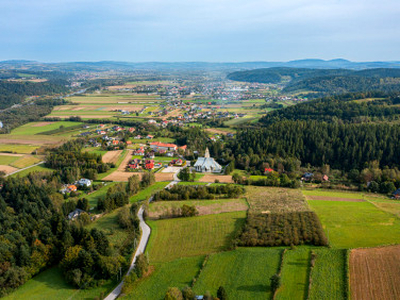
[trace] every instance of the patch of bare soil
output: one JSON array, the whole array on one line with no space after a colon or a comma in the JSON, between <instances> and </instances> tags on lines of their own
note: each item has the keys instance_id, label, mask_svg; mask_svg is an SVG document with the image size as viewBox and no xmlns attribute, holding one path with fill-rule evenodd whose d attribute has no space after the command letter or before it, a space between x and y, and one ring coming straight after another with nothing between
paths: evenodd
<instances>
[{"instance_id":1,"label":"patch of bare soil","mask_svg":"<svg viewBox=\"0 0 400 300\"><path fill-rule=\"evenodd\" d=\"M216 181L214 180L219 180L220 183L233 183L232 176L230 175L219 175L207 174L200 178L199 182L206 182L213 183Z\"/></svg>"},{"instance_id":2,"label":"patch of bare soil","mask_svg":"<svg viewBox=\"0 0 400 300\"><path fill-rule=\"evenodd\" d=\"M400 299L400 245L386 247L363 249L355 249L351 251L350 258L350 279L351 295L353 300L364 299Z\"/></svg>"},{"instance_id":3,"label":"patch of bare soil","mask_svg":"<svg viewBox=\"0 0 400 300\"><path fill-rule=\"evenodd\" d=\"M113 151L109 151L102 156L102 161L105 163L114 163L114 165L117 161L122 152L122 150L117 150Z\"/></svg>"}]
</instances>

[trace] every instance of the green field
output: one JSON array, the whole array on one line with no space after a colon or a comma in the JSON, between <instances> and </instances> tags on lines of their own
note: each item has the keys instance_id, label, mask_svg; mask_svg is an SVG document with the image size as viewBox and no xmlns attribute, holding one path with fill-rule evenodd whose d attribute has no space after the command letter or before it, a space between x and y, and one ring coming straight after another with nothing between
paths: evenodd
<instances>
[{"instance_id":1,"label":"green field","mask_svg":"<svg viewBox=\"0 0 400 300\"><path fill-rule=\"evenodd\" d=\"M130 198L130 203L146 200L152 196L155 193L165 188L169 183L170 182L157 182L152 185L140 191L135 195Z\"/></svg>"},{"instance_id":2,"label":"green field","mask_svg":"<svg viewBox=\"0 0 400 300\"><path fill-rule=\"evenodd\" d=\"M308 298L314 300L323 299L338 299L336 300L346 299L346 250L318 248L320 249L313 249L317 256L313 270L311 272L311 280L312 280L310 293Z\"/></svg>"},{"instance_id":3,"label":"green field","mask_svg":"<svg viewBox=\"0 0 400 300\"><path fill-rule=\"evenodd\" d=\"M281 279L282 285L277 291L275 299L279 300L280 299L284 300L289 299L305 299L307 294L308 284L309 258L309 247L300 247L294 250L288 250L284 255L282 271L281 275Z\"/></svg>"},{"instance_id":4,"label":"green field","mask_svg":"<svg viewBox=\"0 0 400 300\"><path fill-rule=\"evenodd\" d=\"M53 172L55 170L48 168L44 167L44 164L40 164L42 165L35 166L31 168L26 169L12 175L10 176L15 177L23 177L28 175L29 173L34 172L45 172L45 171L49 172Z\"/></svg>"},{"instance_id":5,"label":"green field","mask_svg":"<svg viewBox=\"0 0 400 300\"><path fill-rule=\"evenodd\" d=\"M105 232L110 242L110 245L120 245L128 236L128 232L120 227L118 223L118 213L120 209L113 210L113 212L106 214L95 221L89 224L86 228L89 230L93 228L96 228Z\"/></svg>"},{"instance_id":6,"label":"green field","mask_svg":"<svg viewBox=\"0 0 400 300\"><path fill-rule=\"evenodd\" d=\"M190 285L193 279L197 275L205 256L197 256L195 257L184 258L161 264L155 264L155 270L147 277L140 280L134 285L132 291L124 298L131 299L143 299L162 300L164 297L169 287L177 287L181 289Z\"/></svg>"},{"instance_id":7,"label":"green field","mask_svg":"<svg viewBox=\"0 0 400 300\"><path fill-rule=\"evenodd\" d=\"M101 293L106 294L115 286L114 282L109 281L105 284L99 287L86 290L84 289L78 289L74 288L65 282L61 271L58 267L53 267L41 273L28 281L14 292L2 299L12 300L27 299L39 300L46 299L92 299L100 296Z\"/></svg>"},{"instance_id":8,"label":"green field","mask_svg":"<svg viewBox=\"0 0 400 300\"><path fill-rule=\"evenodd\" d=\"M181 181L180 183L179 181L177 185L184 185L189 186L187 185L193 186L206 185L210 184L206 182L183 182Z\"/></svg>"},{"instance_id":9,"label":"green field","mask_svg":"<svg viewBox=\"0 0 400 300\"><path fill-rule=\"evenodd\" d=\"M232 234L238 230L243 225L246 216L246 212L236 212L187 218L181 218L153 221L149 221L152 231L148 247L150 261L157 263L171 261L178 258L191 256L202 255L217 252L225 249L231 243Z\"/></svg>"},{"instance_id":10,"label":"green field","mask_svg":"<svg viewBox=\"0 0 400 300\"><path fill-rule=\"evenodd\" d=\"M21 158L20 156L12 156L4 155L0 155L0 165L9 165Z\"/></svg>"},{"instance_id":11,"label":"green field","mask_svg":"<svg viewBox=\"0 0 400 300\"><path fill-rule=\"evenodd\" d=\"M23 125L13 130L12 130L11 134L14 135L35 135L52 130L59 129L60 126L69 127L70 127L82 124L83 123L77 122L60 121L56 122L34 122ZM37 126L41 124L39 123L50 123L43 126Z\"/></svg>"},{"instance_id":12,"label":"green field","mask_svg":"<svg viewBox=\"0 0 400 300\"><path fill-rule=\"evenodd\" d=\"M39 147L34 145L29 145L11 144L0 144L0 152L8 152L25 154L29 154L31 153Z\"/></svg>"},{"instance_id":13,"label":"green field","mask_svg":"<svg viewBox=\"0 0 400 300\"><path fill-rule=\"evenodd\" d=\"M23 157L19 157L19 159L10 164L12 166L18 168L23 168L28 167L35 164L39 163L42 159L39 158L34 156L25 156Z\"/></svg>"},{"instance_id":14,"label":"green field","mask_svg":"<svg viewBox=\"0 0 400 300\"><path fill-rule=\"evenodd\" d=\"M338 248L347 248L372 247L391 244L400 243L400 220L392 214L380 210L372 204L368 202L323 201L315 200L311 200L307 202L316 212L322 224L331 245Z\"/></svg>"},{"instance_id":15,"label":"green field","mask_svg":"<svg viewBox=\"0 0 400 300\"><path fill-rule=\"evenodd\" d=\"M84 198L88 199L90 207L91 208L96 208L97 206L98 199L106 195L108 189L112 186L116 184L117 183L105 183L105 186L104 186L88 195L86 194L82 194L80 198Z\"/></svg>"},{"instance_id":16,"label":"green field","mask_svg":"<svg viewBox=\"0 0 400 300\"><path fill-rule=\"evenodd\" d=\"M197 295L203 295L206 291L210 291L215 296L220 285L226 289L229 299L270 299L271 295L271 291L269 278L278 271L281 249L275 248L240 248L236 250L211 255L195 285L194 290Z\"/></svg>"}]
</instances>

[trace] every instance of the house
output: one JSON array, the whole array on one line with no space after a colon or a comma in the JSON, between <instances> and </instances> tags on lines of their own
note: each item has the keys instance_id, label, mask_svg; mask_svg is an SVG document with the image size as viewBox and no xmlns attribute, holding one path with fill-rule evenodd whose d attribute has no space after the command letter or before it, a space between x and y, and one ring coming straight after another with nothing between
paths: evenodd
<instances>
[{"instance_id":1,"label":"house","mask_svg":"<svg viewBox=\"0 0 400 300\"><path fill-rule=\"evenodd\" d=\"M132 143L132 141L127 141L126 143L127 145L131 145Z\"/></svg>"},{"instance_id":2,"label":"house","mask_svg":"<svg viewBox=\"0 0 400 300\"><path fill-rule=\"evenodd\" d=\"M325 181L329 181L329 177L327 175L323 175L322 180Z\"/></svg>"},{"instance_id":3,"label":"house","mask_svg":"<svg viewBox=\"0 0 400 300\"><path fill-rule=\"evenodd\" d=\"M99 127L100 128L104 128L106 126L104 124L100 124Z\"/></svg>"},{"instance_id":4,"label":"house","mask_svg":"<svg viewBox=\"0 0 400 300\"><path fill-rule=\"evenodd\" d=\"M198 172L214 172L219 173L222 171L222 167L213 159L215 158L211 158L210 155L208 148L207 148L205 152L205 156L203 157L199 157L194 166L195 170Z\"/></svg>"},{"instance_id":5,"label":"house","mask_svg":"<svg viewBox=\"0 0 400 300\"><path fill-rule=\"evenodd\" d=\"M393 193L393 197L396 199L399 199L400 197L400 188L398 189Z\"/></svg>"},{"instance_id":6,"label":"house","mask_svg":"<svg viewBox=\"0 0 400 300\"><path fill-rule=\"evenodd\" d=\"M270 173L274 171L272 168L265 168L264 173L265 174L266 174Z\"/></svg>"},{"instance_id":7,"label":"house","mask_svg":"<svg viewBox=\"0 0 400 300\"><path fill-rule=\"evenodd\" d=\"M174 155L174 152L168 152L167 151L166 156L171 157L175 156Z\"/></svg>"},{"instance_id":8,"label":"house","mask_svg":"<svg viewBox=\"0 0 400 300\"><path fill-rule=\"evenodd\" d=\"M154 161L152 160L146 160L145 164L145 168L148 170L150 170L154 168Z\"/></svg>"},{"instance_id":9,"label":"house","mask_svg":"<svg viewBox=\"0 0 400 300\"><path fill-rule=\"evenodd\" d=\"M148 124L156 124L158 123L154 120L152 119L148 121Z\"/></svg>"},{"instance_id":10,"label":"house","mask_svg":"<svg viewBox=\"0 0 400 300\"><path fill-rule=\"evenodd\" d=\"M314 175L313 173L307 172L302 176L302 180L306 181L310 181Z\"/></svg>"},{"instance_id":11,"label":"house","mask_svg":"<svg viewBox=\"0 0 400 300\"><path fill-rule=\"evenodd\" d=\"M69 192L76 192L77 191L77 187L74 185L69 185L68 187L67 185L67 190L69 190Z\"/></svg>"},{"instance_id":12,"label":"house","mask_svg":"<svg viewBox=\"0 0 400 300\"><path fill-rule=\"evenodd\" d=\"M135 130L135 128L132 127L127 130L131 133L133 133Z\"/></svg>"},{"instance_id":13,"label":"house","mask_svg":"<svg viewBox=\"0 0 400 300\"><path fill-rule=\"evenodd\" d=\"M86 212L81 209L78 208L76 209L70 213L68 215L68 219L71 220L75 219L75 218L79 217L80 214L84 212Z\"/></svg>"},{"instance_id":14,"label":"house","mask_svg":"<svg viewBox=\"0 0 400 300\"><path fill-rule=\"evenodd\" d=\"M91 180L83 178L82 178L76 183L80 186L84 186L88 187L91 186L92 183Z\"/></svg>"},{"instance_id":15,"label":"house","mask_svg":"<svg viewBox=\"0 0 400 300\"><path fill-rule=\"evenodd\" d=\"M144 156L145 152L146 151L142 148L140 148L134 151L135 156L136 155L139 155Z\"/></svg>"},{"instance_id":16,"label":"house","mask_svg":"<svg viewBox=\"0 0 400 300\"><path fill-rule=\"evenodd\" d=\"M140 135L138 135L133 138L135 139L142 139L142 136Z\"/></svg>"},{"instance_id":17,"label":"house","mask_svg":"<svg viewBox=\"0 0 400 300\"><path fill-rule=\"evenodd\" d=\"M131 164L129 164L129 168L131 169L138 170L136 169L141 169L141 166L139 164L135 163Z\"/></svg>"},{"instance_id":18,"label":"house","mask_svg":"<svg viewBox=\"0 0 400 300\"><path fill-rule=\"evenodd\" d=\"M151 135L147 135L146 138L147 139L153 139L155 137Z\"/></svg>"},{"instance_id":19,"label":"house","mask_svg":"<svg viewBox=\"0 0 400 300\"><path fill-rule=\"evenodd\" d=\"M112 143L113 146L119 145L119 141L117 140L113 140Z\"/></svg>"},{"instance_id":20,"label":"house","mask_svg":"<svg viewBox=\"0 0 400 300\"><path fill-rule=\"evenodd\" d=\"M170 151L171 150L177 150L177 145L169 143L155 142L150 143L150 149L157 151L160 150Z\"/></svg>"}]
</instances>

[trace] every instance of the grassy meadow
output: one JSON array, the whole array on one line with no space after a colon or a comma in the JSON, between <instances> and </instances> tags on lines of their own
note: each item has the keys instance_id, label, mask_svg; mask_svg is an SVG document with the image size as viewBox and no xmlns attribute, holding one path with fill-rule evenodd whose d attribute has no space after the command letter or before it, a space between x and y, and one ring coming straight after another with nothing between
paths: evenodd
<instances>
[{"instance_id":1,"label":"grassy meadow","mask_svg":"<svg viewBox=\"0 0 400 300\"><path fill-rule=\"evenodd\" d=\"M130 198L130 203L146 200L152 196L155 193L165 188L169 183L170 182L157 182L152 185L140 191L135 195Z\"/></svg>"},{"instance_id":2,"label":"grassy meadow","mask_svg":"<svg viewBox=\"0 0 400 300\"><path fill-rule=\"evenodd\" d=\"M385 212L379 209L371 203L367 202L326 201L321 200L308 200L309 204L319 217L331 245L338 248L347 248L372 247L391 244L400 243L400 221L397 217L390 213Z\"/></svg>"},{"instance_id":3,"label":"grassy meadow","mask_svg":"<svg viewBox=\"0 0 400 300\"><path fill-rule=\"evenodd\" d=\"M185 218L181 218L153 221L148 222L152 230L148 247L150 261L156 263L161 262L165 262L184 257L208 254L224 250L230 243L233 234L243 225L246 215L246 211L241 212L236 212Z\"/></svg>"},{"instance_id":4,"label":"grassy meadow","mask_svg":"<svg viewBox=\"0 0 400 300\"><path fill-rule=\"evenodd\" d=\"M229 299L270 299L271 295L271 291L269 278L278 271L281 249L273 248L238 248L237 250L212 254L209 258L194 286L194 291L199 295L203 295L206 291L210 291L215 296L220 285L226 289Z\"/></svg>"}]
</instances>

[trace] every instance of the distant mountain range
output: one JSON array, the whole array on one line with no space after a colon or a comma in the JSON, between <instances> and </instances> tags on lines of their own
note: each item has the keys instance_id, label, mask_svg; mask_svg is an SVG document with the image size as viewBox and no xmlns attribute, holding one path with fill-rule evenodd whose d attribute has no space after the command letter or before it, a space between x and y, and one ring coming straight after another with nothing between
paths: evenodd
<instances>
[{"instance_id":1,"label":"distant mountain range","mask_svg":"<svg viewBox=\"0 0 400 300\"><path fill-rule=\"evenodd\" d=\"M304 59L285 62L265 62L261 61L255 62L223 62L219 63L207 62L143 62L139 63L131 62L106 61L94 62L76 62L54 63L43 63L34 61L22 60L16 60L0 61L0 69L22 69L36 71L43 71L54 70L66 72L87 71L104 71L115 70L124 71L147 70L172 71L187 70L220 71L231 71L248 70L262 68L280 67L303 68L326 69L347 69L358 70L376 68L400 68L400 61L386 62L382 61L368 62L354 62L343 59L324 60L318 59Z\"/></svg>"}]
</instances>

